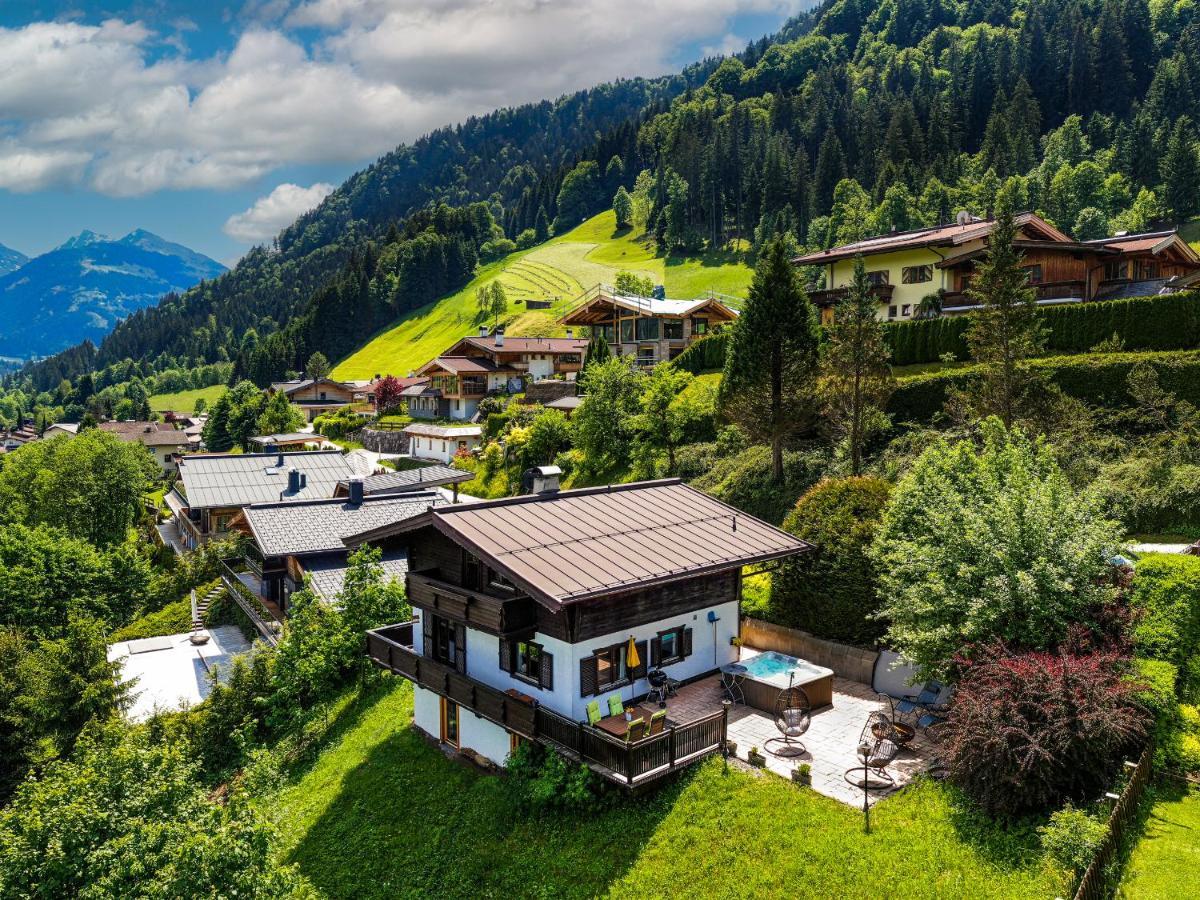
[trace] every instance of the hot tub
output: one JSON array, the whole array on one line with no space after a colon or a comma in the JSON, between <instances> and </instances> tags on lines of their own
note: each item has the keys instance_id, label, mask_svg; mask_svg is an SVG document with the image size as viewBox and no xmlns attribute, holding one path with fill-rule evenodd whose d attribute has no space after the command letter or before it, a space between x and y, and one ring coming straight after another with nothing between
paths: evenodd
<instances>
[{"instance_id":1,"label":"hot tub","mask_svg":"<svg viewBox=\"0 0 1200 900\"><path fill-rule=\"evenodd\" d=\"M773 713L779 693L791 684L804 688L813 708L831 705L833 670L775 651L765 651L741 661L738 674L742 676L741 684L747 705Z\"/></svg>"}]
</instances>

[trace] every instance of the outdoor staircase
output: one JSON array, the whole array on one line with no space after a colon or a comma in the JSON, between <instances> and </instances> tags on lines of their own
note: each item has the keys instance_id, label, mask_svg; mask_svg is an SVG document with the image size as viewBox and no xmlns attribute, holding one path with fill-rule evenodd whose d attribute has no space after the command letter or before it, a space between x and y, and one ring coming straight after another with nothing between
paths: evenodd
<instances>
[{"instance_id":1,"label":"outdoor staircase","mask_svg":"<svg viewBox=\"0 0 1200 900\"><path fill-rule=\"evenodd\" d=\"M197 639L205 630L205 617L211 604L221 596L226 590L224 584L219 582L208 591L203 597L197 598L196 592L192 590L192 643L203 643L207 636L202 640Z\"/></svg>"}]
</instances>

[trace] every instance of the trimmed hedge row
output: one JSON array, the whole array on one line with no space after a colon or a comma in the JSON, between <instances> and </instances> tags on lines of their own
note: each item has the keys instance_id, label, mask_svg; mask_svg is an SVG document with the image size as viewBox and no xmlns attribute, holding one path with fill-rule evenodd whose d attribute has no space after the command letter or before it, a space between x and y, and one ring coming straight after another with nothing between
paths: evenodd
<instances>
[{"instance_id":1,"label":"trimmed hedge row","mask_svg":"<svg viewBox=\"0 0 1200 900\"><path fill-rule=\"evenodd\" d=\"M698 339L673 360L673 365L698 376L704 372L723 369L728 339L728 331L723 331Z\"/></svg>"},{"instance_id":2,"label":"trimmed hedge row","mask_svg":"<svg viewBox=\"0 0 1200 900\"><path fill-rule=\"evenodd\" d=\"M1200 351L1091 354L1039 358L1031 361L1030 365L1043 370L1067 394L1095 406L1121 406L1131 402L1127 386L1128 374L1137 363L1149 363L1156 370L1162 388L1194 404L1200 404ZM977 377L980 370L979 366L967 366L948 371L923 374L899 379L897 389L890 399L887 410L897 423L930 421L942 409L950 389L964 387Z\"/></svg>"},{"instance_id":3,"label":"trimmed hedge row","mask_svg":"<svg viewBox=\"0 0 1200 900\"><path fill-rule=\"evenodd\" d=\"M1183 350L1200 346L1200 294L1191 292L1040 308L1039 312L1048 333L1046 347L1050 352L1079 353L1086 352L1115 334L1123 340L1126 350ZM952 353L960 362L969 359L964 335L970 317L964 316L888 323L886 329L894 366L936 362L946 353Z\"/></svg>"}]
</instances>

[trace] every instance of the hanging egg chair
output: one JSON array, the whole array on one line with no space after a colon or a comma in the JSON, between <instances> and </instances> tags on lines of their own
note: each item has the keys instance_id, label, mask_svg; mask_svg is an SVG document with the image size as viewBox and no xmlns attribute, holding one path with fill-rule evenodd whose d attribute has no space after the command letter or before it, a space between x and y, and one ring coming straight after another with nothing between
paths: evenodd
<instances>
[{"instance_id":1,"label":"hanging egg chair","mask_svg":"<svg viewBox=\"0 0 1200 900\"><path fill-rule=\"evenodd\" d=\"M807 753L805 745L798 739L808 731L811 724L811 704L807 694L801 687L792 684L792 676L789 674L789 685L777 697L774 711L775 725L781 735L764 741L764 748L775 755L782 757L794 757Z\"/></svg>"}]
</instances>

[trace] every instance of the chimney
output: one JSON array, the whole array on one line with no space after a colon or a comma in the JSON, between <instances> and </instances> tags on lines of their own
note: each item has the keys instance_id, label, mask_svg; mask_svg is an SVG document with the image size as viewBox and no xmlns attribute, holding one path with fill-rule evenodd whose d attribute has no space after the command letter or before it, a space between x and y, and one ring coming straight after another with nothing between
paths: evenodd
<instances>
[{"instance_id":1,"label":"chimney","mask_svg":"<svg viewBox=\"0 0 1200 900\"><path fill-rule=\"evenodd\" d=\"M561 469L557 466L551 465L535 467L530 470L532 494L553 494L558 492L560 488Z\"/></svg>"},{"instance_id":2,"label":"chimney","mask_svg":"<svg viewBox=\"0 0 1200 900\"><path fill-rule=\"evenodd\" d=\"M276 461L276 467L280 468L284 467L286 463L284 454L282 450L279 450Z\"/></svg>"},{"instance_id":3,"label":"chimney","mask_svg":"<svg viewBox=\"0 0 1200 900\"><path fill-rule=\"evenodd\" d=\"M495 346L501 349L504 345L504 333L503 328L497 328L494 336L495 340Z\"/></svg>"},{"instance_id":4,"label":"chimney","mask_svg":"<svg viewBox=\"0 0 1200 900\"><path fill-rule=\"evenodd\" d=\"M349 502L351 505L358 506L362 504L364 497L364 481L360 478L353 478L348 481L349 495Z\"/></svg>"},{"instance_id":5,"label":"chimney","mask_svg":"<svg viewBox=\"0 0 1200 900\"><path fill-rule=\"evenodd\" d=\"M573 338L573 329L569 327L566 330L566 336L569 340Z\"/></svg>"},{"instance_id":6,"label":"chimney","mask_svg":"<svg viewBox=\"0 0 1200 900\"><path fill-rule=\"evenodd\" d=\"M479 338L486 338L488 335L488 326L485 324L479 326Z\"/></svg>"},{"instance_id":7,"label":"chimney","mask_svg":"<svg viewBox=\"0 0 1200 900\"><path fill-rule=\"evenodd\" d=\"M301 473L294 467L288 469L288 481L287 492L293 494L299 493L301 489Z\"/></svg>"}]
</instances>

